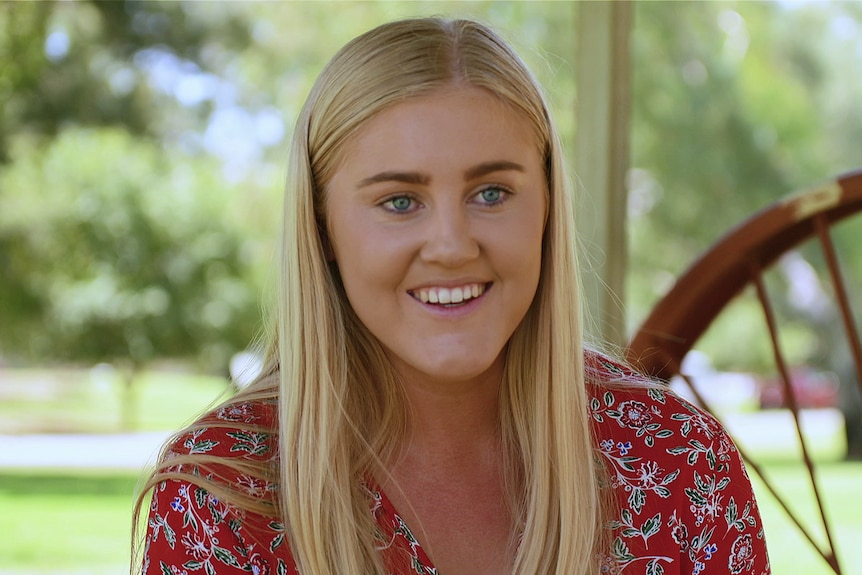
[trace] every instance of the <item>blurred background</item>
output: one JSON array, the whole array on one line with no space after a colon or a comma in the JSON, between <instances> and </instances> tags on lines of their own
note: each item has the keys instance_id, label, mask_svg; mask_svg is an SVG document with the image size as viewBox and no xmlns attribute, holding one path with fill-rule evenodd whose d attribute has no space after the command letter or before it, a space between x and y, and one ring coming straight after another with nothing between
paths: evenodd
<instances>
[{"instance_id":1,"label":"blurred background","mask_svg":"<svg viewBox=\"0 0 862 575\"><path fill-rule=\"evenodd\" d=\"M340 46L362 31L394 18L434 14L471 16L492 24L508 36L545 86L568 150L577 131L576 2L77 2L0 2L0 532L0 574L115 573L126 570L133 487L160 441L254 372L262 314L270 299L287 145L295 117L318 71ZM726 231L780 197L862 165L862 3L852 2L636 2L633 6L631 143L627 214L629 260L625 292L626 326L631 334L683 270ZM860 559L849 556L851 542L862 540L862 479L859 401L849 377L849 355L834 344L840 336L817 257L804 246L781 260L768 275L795 364L793 381L802 395L811 439L849 572L862 572ZM750 294L742 294L706 335L688 365L722 409L738 439L764 461L805 514L813 513L802 474L797 473L798 447L775 377L759 307ZM776 575L829 572L764 494L760 496ZM852 299L862 302L862 227L849 225L835 231Z\"/></svg>"}]
</instances>

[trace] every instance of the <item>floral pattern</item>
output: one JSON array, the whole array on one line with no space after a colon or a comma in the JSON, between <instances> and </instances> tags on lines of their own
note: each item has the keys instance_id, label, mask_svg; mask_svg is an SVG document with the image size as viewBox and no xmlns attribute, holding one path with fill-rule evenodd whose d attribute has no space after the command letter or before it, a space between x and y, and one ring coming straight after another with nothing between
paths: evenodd
<instances>
[{"instance_id":1,"label":"floral pattern","mask_svg":"<svg viewBox=\"0 0 862 575\"><path fill-rule=\"evenodd\" d=\"M646 385L642 377L598 354L588 353L589 414L596 439L596 453L605 468L617 509L607 526L612 532L610 549L595 559L603 575L768 575L770 571L763 531L750 482L734 444L715 419L660 387ZM284 525L276 518L247 513L213 496L192 481L168 480L155 487L150 511L143 569L144 575L299 575L285 539ZM213 425L183 436L173 446L172 453L272 461L277 452L273 435L260 430L276 428L275 406L263 402L221 408L203 419ZM376 521L381 553L391 575L439 575L415 536L380 488L368 480L369 508ZM207 468L207 473L229 478L230 488L254 497L270 497L278 486L259 478Z\"/></svg>"}]
</instances>

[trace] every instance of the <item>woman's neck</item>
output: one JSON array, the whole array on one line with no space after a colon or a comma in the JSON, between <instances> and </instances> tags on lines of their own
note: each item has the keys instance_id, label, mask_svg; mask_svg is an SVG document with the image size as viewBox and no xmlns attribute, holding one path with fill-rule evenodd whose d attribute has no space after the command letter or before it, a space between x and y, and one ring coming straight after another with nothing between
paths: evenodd
<instances>
[{"instance_id":1,"label":"woman's neck","mask_svg":"<svg viewBox=\"0 0 862 575\"><path fill-rule=\"evenodd\" d=\"M409 403L409 428L397 460L383 473L381 486L441 573L502 573L511 571L514 525L505 488L499 417L501 371L493 376L464 383L440 385L411 381L404 387Z\"/></svg>"},{"instance_id":2,"label":"woman's neck","mask_svg":"<svg viewBox=\"0 0 862 575\"><path fill-rule=\"evenodd\" d=\"M459 382L435 382L420 378L412 378L404 382L404 389L408 404L409 429L403 445L402 453L442 462L449 461L457 454L467 457L479 451L484 451L499 444L499 403L502 369L496 366L478 377Z\"/></svg>"}]
</instances>

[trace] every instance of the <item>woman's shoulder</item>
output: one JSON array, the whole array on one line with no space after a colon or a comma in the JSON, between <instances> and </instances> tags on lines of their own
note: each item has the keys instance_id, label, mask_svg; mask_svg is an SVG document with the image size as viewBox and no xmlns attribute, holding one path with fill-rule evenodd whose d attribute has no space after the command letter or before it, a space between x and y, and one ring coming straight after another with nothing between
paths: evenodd
<instances>
[{"instance_id":1,"label":"woman's shoulder","mask_svg":"<svg viewBox=\"0 0 862 575\"><path fill-rule=\"evenodd\" d=\"M588 348L584 350L584 366L585 378L589 384L600 386L611 384L637 383L641 384L654 382L652 380L629 365L623 360L594 349Z\"/></svg>"},{"instance_id":2,"label":"woman's shoulder","mask_svg":"<svg viewBox=\"0 0 862 575\"><path fill-rule=\"evenodd\" d=\"M616 501L616 510L611 525L615 536L613 549L607 560L623 566L638 562L651 567L677 565L671 572L730 573L768 573L769 569L760 517L747 473L737 448L721 424L710 414L676 395L665 386L649 379L612 360L603 358L594 360L596 366L587 386L589 410L597 451ZM658 559L649 550L657 547L680 551Z\"/></svg>"},{"instance_id":3,"label":"woman's shoulder","mask_svg":"<svg viewBox=\"0 0 862 575\"><path fill-rule=\"evenodd\" d=\"M595 435L598 439L623 437L643 444L645 448L667 447L669 453L673 454L685 445L717 441L721 443L723 450L735 450L721 423L709 413L685 400L661 384L646 382L642 383L603 385L592 384L588 386L588 407Z\"/></svg>"},{"instance_id":4,"label":"woman's shoulder","mask_svg":"<svg viewBox=\"0 0 862 575\"><path fill-rule=\"evenodd\" d=\"M597 437L601 438L602 434L613 436L631 436L650 448L654 447L658 440L669 440L675 443L683 442L720 440L725 448L735 450L723 427L712 415L675 394L667 385L642 374L620 361L599 353L591 352L586 355L587 391L590 414Z\"/></svg>"},{"instance_id":5,"label":"woman's shoulder","mask_svg":"<svg viewBox=\"0 0 862 575\"><path fill-rule=\"evenodd\" d=\"M153 486L143 567L144 574L177 573L201 569L209 573L297 573L285 539L284 528L276 513L277 485L275 469L278 455L276 427L278 406L274 400L239 400L228 402L206 413L172 439L167 445Z\"/></svg>"},{"instance_id":6,"label":"woman's shoulder","mask_svg":"<svg viewBox=\"0 0 862 575\"><path fill-rule=\"evenodd\" d=\"M707 485L722 492L733 479L743 479L735 485L744 491L744 496L752 501L750 483L741 455L725 428L713 415L677 395L662 383L628 371L620 364L613 364L625 372L625 379L592 380L587 386L589 415L597 451L610 471L613 487L626 487L627 502L637 514L652 496L656 502L670 497L691 496ZM692 510L699 505L692 501Z\"/></svg>"},{"instance_id":7,"label":"woman's shoulder","mask_svg":"<svg viewBox=\"0 0 862 575\"><path fill-rule=\"evenodd\" d=\"M601 443L600 448L604 448L607 442L602 439L621 438L641 444L646 448L666 447L668 455L675 455L694 445L717 444L722 452L737 451L722 426L712 415L675 394L667 385L637 372L627 365L608 356L590 352L586 360L588 406L595 436Z\"/></svg>"},{"instance_id":8,"label":"woman's shoulder","mask_svg":"<svg viewBox=\"0 0 862 575\"><path fill-rule=\"evenodd\" d=\"M274 457L277 453L276 445L277 407L275 400L241 400L228 402L206 413L174 437L166 450L166 459L181 456L203 455L235 459L262 460Z\"/></svg>"}]
</instances>

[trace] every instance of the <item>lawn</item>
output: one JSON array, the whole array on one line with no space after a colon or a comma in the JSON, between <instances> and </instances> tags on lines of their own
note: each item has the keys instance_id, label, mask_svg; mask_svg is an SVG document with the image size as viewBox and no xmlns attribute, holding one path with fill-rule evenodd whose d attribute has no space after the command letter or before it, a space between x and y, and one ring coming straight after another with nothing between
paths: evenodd
<instances>
[{"instance_id":1,"label":"lawn","mask_svg":"<svg viewBox=\"0 0 862 575\"><path fill-rule=\"evenodd\" d=\"M4 535L0 540L0 575L94 575L121 574L127 571L132 493L138 477L126 475L101 476L84 474L64 475L17 473L0 474L0 530ZM821 467L828 512L837 529L837 543L846 573L862 573L862 556L855 548L862 539L862 463L831 463ZM773 575L828 575L830 571L784 517L782 512L767 494L758 494L773 564ZM806 501L808 490L801 470L790 465L772 464L766 469L793 502ZM813 515L811 505L800 505L800 510L810 519Z\"/></svg>"},{"instance_id":2,"label":"lawn","mask_svg":"<svg viewBox=\"0 0 862 575\"><path fill-rule=\"evenodd\" d=\"M819 465L817 473L821 486L821 495L825 501L826 513L833 530L833 537L844 574L862 574L862 554L857 550L862 538L862 462L837 462ZM767 538L774 575L828 575L832 572L805 538L790 522L786 515L757 478L753 478ZM811 495L810 481L801 465L773 463L765 467L765 473L813 533L818 542L826 541L822 526L819 522L816 504Z\"/></svg>"},{"instance_id":3,"label":"lawn","mask_svg":"<svg viewBox=\"0 0 862 575\"><path fill-rule=\"evenodd\" d=\"M128 573L132 493L138 478L131 476L59 475L5 473L0 476L0 530L4 535L0 539L0 575L114 575Z\"/></svg>"},{"instance_id":4,"label":"lawn","mask_svg":"<svg viewBox=\"0 0 862 575\"><path fill-rule=\"evenodd\" d=\"M103 575L128 573L132 496L138 476L103 472L15 471L0 470L0 575ZM62 432L113 432L123 427L119 413L125 387L114 373L94 371L65 373L9 370L0 372L0 433ZM135 382L132 420L136 429L147 431L169 431L187 422L228 390L225 379L167 371L143 372ZM845 574L862 573L862 555L856 548L862 540L862 463L838 462L835 448L815 449L828 518L835 527L836 544ZM755 477L754 481L767 534L774 575L830 575L830 571ZM760 445L744 440L745 446L766 465L766 473L812 528L818 540L824 540L822 528L814 521L816 511L802 466L785 463L790 455L772 445ZM747 436L763 439L767 430L759 422ZM820 442L832 446L832 440Z\"/></svg>"}]
</instances>

